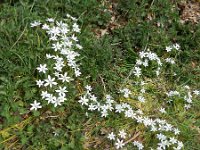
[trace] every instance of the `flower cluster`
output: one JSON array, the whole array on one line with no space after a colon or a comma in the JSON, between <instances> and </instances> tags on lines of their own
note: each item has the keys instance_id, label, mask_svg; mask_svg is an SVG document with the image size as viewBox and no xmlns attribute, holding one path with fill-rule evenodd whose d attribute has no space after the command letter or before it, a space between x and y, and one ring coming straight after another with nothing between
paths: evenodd
<instances>
[{"instance_id":1,"label":"flower cluster","mask_svg":"<svg viewBox=\"0 0 200 150\"><path fill-rule=\"evenodd\" d=\"M158 57L159 56L155 53L151 51L149 50L151 49L146 49L148 50L144 50L140 52L139 53L139 57L136 61L135 65L131 72L131 73L135 75L133 76L140 77L141 77L143 68L144 68L144 69L149 67L150 63L151 62L155 62L157 63L157 67L155 71L156 75L159 76L160 74L161 68L164 62L165 63L175 64L175 60L174 59L169 57L169 58L164 59L163 63L162 60L162 59ZM175 50L179 51L180 49L180 45L176 43L177 44L175 44L171 46L167 46L166 49L167 52L172 52L170 51Z\"/></svg>"},{"instance_id":2,"label":"flower cluster","mask_svg":"<svg viewBox=\"0 0 200 150\"><path fill-rule=\"evenodd\" d=\"M81 72L78 64L76 60L79 55L78 50L82 49L82 47L79 43L78 39L76 35L81 31L77 23L75 18L68 15L66 20L62 21L57 21L52 18L48 18L44 24L39 21L35 21L31 23L31 27L41 27L45 31L49 38L52 50L52 52L46 54L46 61L44 64L40 64L36 69L37 69L39 73L41 78L35 81L36 83L41 90L41 96L48 104L52 104L56 107L62 103L67 100L68 87L73 86L73 83L71 83L73 80L81 75ZM36 110L42 107L36 100L32 105L31 110Z\"/></svg>"},{"instance_id":3,"label":"flower cluster","mask_svg":"<svg viewBox=\"0 0 200 150\"><path fill-rule=\"evenodd\" d=\"M142 68L145 68L149 66L150 61L152 61L156 62L158 66L156 70L156 75L158 76L160 73L160 68L162 65L162 63L160 59L156 53L150 51L150 49L146 49L148 50L141 51L139 54L139 58L136 61L135 67L133 68L132 72L136 77L140 77L142 74Z\"/></svg>"},{"instance_id":4,"label":"flower cluster","mask_svg":"<svg viewBox=\"0 0 200 150\"><path fill-rule=\"evenodd\" d=\"M79 98L78 102L82 107L86 108L88 112L92 112L96 111L99 112L101 117L106 118L111 114L115 114L137 124L141 124L147 128L158 139L157 150L165 149L170 147L175 150L179 150L183 148L183 143L177 139L180 132L177 128L167 122L167 121L160 118L150 117L146 114L141 109L136 106L132 107L127 101L136 99L144 105L147 104L143 102L148 101L148 92L146 92L146 85L148 85L143 77L143 71L152 64L156 64L157 66L155 72L158 77L160 74L163 63L175 64L175 60L169 57L163 60L155 53L147 49L139 53L139 56L129 76L133 74L136 77L137 83L140 87L139 94L130 89L126 87L120 87L118 93L121 93L114 98L111 94L107 94L100 100L96 95L92 93L92 87L89 85L86 86L84 91ZM76 34L80 33L80 29L77 23L77 19L67 14L67 19L63 21L58 21L49 17L43 25L40 21L35 21L31 23L31 27L40 27L47 33L51 46L52 52L46 54L45 63L40 64L36 69L38 70L40 78L35 81L40 90L42 99L56 107L63 104L67 99L68 92L69 88L74 86L74 82L81 74L80 68L76 58L80 56L77 51L82 49ZM112 141L113 141L116 149L120 149L124 147L128 144L136 147L140 150L144 149L142 142L129 140L130 136L124 131L128 129L123 129L116 133L112 132L108 134L107 138ZM172 99L176 97L181 97L186 103L185 108L191 107L193 95L200 95L198 90L191 91L189 87L186 87L186 95L179 91L170 91L166 93L168 102L174 101ZM177 43L166 47L166 51L170 52L173 50L180 50L180 47ZM35 100L32 104L30 110L36 110L42 107L40 103ZM166 109L162 107L158 110L162 113L166 113ZM120 102L121 94L126 102Z\"/></svg>"},{"instance_id":5,"label":"flower cluster","mask_svg":"<svg viewBox=\"0 0 200 150\"><path fill-rule=\"evenodd\" d=\"M180 45L176 43L170 46L166 46L165 51L166 49L167 53L175 51L180 51ZM171 65L175 64L175 62L174 58L171 58L169 57L165 59L165 62L171 64Z\"/></svg>"},{"instance_id":6,"label":"flower cluster","mask_svg":"<svg viewBox=\"0 0 200 150\"><path fill-rule=\"evenodd\" d=\"M132 141L129 139L127 139L131 137L129 136L128 136L124 129L121 130L117 133L119 134L116 134L112 132L108 134L107 138L112 141L114 141L114 144L117 150L118 149L123 148L125 145L129 143L129 140ZM137 141L135 141L131 143L139 149L137 150L142 150L144 148L143 144Z\"/></svg>"},{"instance_id":7,"label":"flower cluster","mask_svg":"<svg viewBox=\"0 0 200 150\"><path fill-rule=\"evenodd\" d=\"M177 99L178 97L178 99L182 99L185 102L184 107L184 108L188 109L191 108L192 103L193 101L193 97L200 95L200 92L197 90L193 90L192 92L189 86L185 86L181 88L180 91L170 91L166 93L167 97L167 102L170 103Z\"/></svg>"},{"instance_id":8,"label":"flower cluster","mask_svg":"<svg viewBox=\"0 0 200 150\"><path fill-rule=\"evenodd\" d=\"M125 98L128 98L131 93L131 91L127 88L123 88L125 89L121 89L120 92L123 93Z\"/></svg>"},{"instance_id":9,"label":"flower cluster","mask_svg":"<svg viewBox=\"0 0 200 150\"><path fill-rule=\"evenodd\" d=\"M139 123L137 124L142 124L152 132L156 134L164 132L164 133L169 132L175 136L179 134L181 132L176 128L174 127L165 120L159 118L155 118L153 119L144 114L142 110L140 109L133 109L131 105L127 103L122 102L118 103L120 100L118 99L120 96L114 99L110 94L106 95L103 101L99 101L97 97L93 94L92 93L92 87L90 86L86 86L85 88L85 92L80 98L79 103L83 106L87 107L88 111L97 111L101 113L101 117L107 117L111 113L117 113L122 114L123 117L127 119L131 119L133 121ZM139 53L139 59L137 59L136 64L132 71L133 74L138 77L142 74L141 69L142 71L142 66L146 67L148 66L150 61L155 61L158 65L158 67L156 71L157 77L160 73L160 70L163 63L162 64L161 60L156 53L154 53L149 50L145 51L143 51ZM108 138L113 141L114 139L115 143L115 147L118 149L124 147L125 145L131 143L129 142L125 142L124 140L126 136L126 132L123 131L125 130L121 130L117 135L112 132L108 135ZM170 139L171 138L167 135L162 134L167 138L164 140L160 140L158 144L157 149L165 149L170 146L174 148L175 149L181 149L182 147L181 141L179 141L173 137L176 142L170 143L166 144L167 140L166 139ZM140 78L140 82L136 82L140 87L139 95L136 94L136 97L140 102L144 103L146 100L144 96L146 94L145 85L149 85L141 78ZM129 100L134 98L133 95L135 95L129 88L125 87L126 88L120 88L119 93L121 93L125 99L129 99ZM136 141L133 144L139 148L137 149L143 149L143 144ZM173 91L168 93L170 95L178 95L177 91ZM160 112L162 113L166 113L166 112L165 108L160 108ZM118 135L119 137L116 136Z\"/></svg>"},{"instance_id":10,"label":"flower cluster","mask_svg":"<svg viewBox=\"0 0 200 150\"><path fill-rule=\"evenodd\" d=\"M168 52L171 52L173 50L180 50L180 45L177 43L174 44L170 46L166 46L165 50Z\"/></svg>"},{"instance_id":11,"label":"flower cluster","mask_svg":"<svg viewBox=\"0 0 200 150\"><path fill-rule=\"evenodd\" d=\"M143 144L138 141L134 141L133 144L135 146L139 149L137 150L142 150L144 148Z\"/></svg>"},{"instance_id":12,"label":"flower cluster","mask_svg":"<svg viewBox=\"0 0 200 150\"><path fill-rule=\"evenodd\" d=\"M183 147L183 143L180 141L179 141L173 137L168 137L161 133L157 134L156 133L156 137L160 142L158 144L157 150L161 150L171 147L169 146L173 146L173 149L176 150L181 150Z\"/></svg>"},{"instance_id":13,"label":"flower cluster","mask_svg":"<svg viewBox=\"0 0 200 150\"><path fill-rule=\"evenodd\" d=\"M117 135L112 132L110 134L109 133L107 138L110 140L111 140L115 141L115 145L117 149L122 148L124 148L122 147L126 145L125 144L123 140L123 139L127 139L126 138L127 133L123 130L119 131L119 133ZM116 137L117 136L119 137Z\"/></svg>"},{"instance_id":14,"label":"flower cluster","mask_svg":"<svg viewBox=\"0 0 200 150\"><path fill-rule=\"evenodd\" d=\"M109 112L113 111L114 109L113 104L116 103L110 95L106 95L105 100L104 102L100 102L98 101L96 96L95 95L91 93L92 89L91 86L88 85L84 88L86 89L86 93L82 96L81 96L79 101L78 102L82 105L88 107L88 111L93 111L97 110L97 111L101 112L101 117L107 117Z\"/></svg>"},{"instance_id":15,"label":"flower cluster","mask_svg":"<svg viewBox=\"0 0 200 150\"><path fill-rule=\"evenodd\" d=\"M166 121L158 118L154 119L144 115L142 111L143 110L137 109L139 110L135 110L127 103L117 103L118 100L115 101L111 95L106 95L104 101L99 101L97 97L93 94L92 93L92 87L87 85L85 88L86 92L81 96L79 101L78 102L83 106L87 107L88 111L95 111L95 110L101 113L101 117L108 117L109 113L116 113L123 114L124 118L130 119L137 122L142 124L146 127L152 132L156 133L157 132L170 132L175 134L173 135L177 135L181 132L176 128L174 127ZM116 136L112 131L107 137L111 140L115 140L115 145L117 149L124 147L125 145L129 143L130 142L124 143L124 138L125 140L127 133L123 130L121 130L118 135L120 136L117 139ZM140 144L136 145L136 142L135 145L140 149L144 147ZM127 94L123 97L127 98ZM176 138L177 142L179 141ZM120 90L120 91L124 91L124 90ZM125 90L125 91L129 91L127 90ZM171 144L167 145L170 146L170 145ZM160 147L159 145L158 148Z\"/></svg>"}]
</instances>

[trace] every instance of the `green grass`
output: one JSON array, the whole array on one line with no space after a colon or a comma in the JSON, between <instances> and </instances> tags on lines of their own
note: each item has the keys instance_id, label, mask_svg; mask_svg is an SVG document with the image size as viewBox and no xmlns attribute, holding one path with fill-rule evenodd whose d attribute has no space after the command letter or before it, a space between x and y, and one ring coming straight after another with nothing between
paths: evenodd
<instances>
[{"instance_id":1,"label":"green grass","mask_svg":"<svg viewBox=\"0 0 200 150\"><path fill-rule=\"evenodd\" d=\"M158 96L154 96L158 87L162 89L162 87L177 89L182 85L188 85L195 89L200 89L200 24L181 24L177 3L167 0L158 0L154 1L144 0L117 0L117 7L112 7L117 19L115 20L122 26L113 30L109 30L109 34L98 38L93 31L96 29L105 29L109 23L113 13L103 10L109 7L110 2L91 0L52 0L42 1L36 0L32 1L24 0L4 0L0 5L0 116L0 149L61 149L65 150L70 149L74 150L83 149L114 149L113 144L106 140L106 133L113 127L120 130L122 127L131 128L131 132L141 131L146 136L140 135L140 139L144 140L145 146L156 145L156 140L153 140L151 133L142 126L121 117L116 116L113 114L106 119L100 118L98 113L89 113L89 117L85 117L85 110L74 99L57 109L52 109L45 107L40 111L32 113L29 110L31 102L36 99L40 99L39 93L35 81L38 75L36 68L44 59L45 53L49 48L47 44L47 38L45 34L30 27L30 23L35 20L43 20L49 17L55 17L61 19L68 13L78 18L82 31L79 37L81 43L84 48L81 52L81 68L84 75L80 80L81 85L91 84L94 88L94 93L101 97L106 93L111 93L116 97L117 91L126 78L136 59L139 51L147 47L158 54L161 58L165 56L164 50L165 46L176 42L180 44L182 52L177 55L177 65L169 69L165 66L166 71L159 80L152 79L152 86L148 87L150 92L150 99L149 103L143 106L145 113L150 114L155 111L153 107L162 105L162 101L158 99L165 96L160 92ZM183 141L186 150L200 150L200 123L199 119L200 115L200 100L196 98L191 110L186 111L182 108L183 103L178 101L167 109L167 114L161 117L165 119L170 123L176 126L182 131L179 139ZM167 75L171 70L175 71L177 75L176 79ZM147 78L153 76L148 69L146 73ZM58 132L60 136L54 136L54 131ZM134 79L130 79L127 85L130 85ZM164 25L159 27L157 25L158 22ZM152 16L152 20L147 19L149 15ZM139 89L131 86L133 91ZM132 105L135 107L135 103L131 101ZM152 100L156 97L156 101Z\"/></svg>"}]
</instances>

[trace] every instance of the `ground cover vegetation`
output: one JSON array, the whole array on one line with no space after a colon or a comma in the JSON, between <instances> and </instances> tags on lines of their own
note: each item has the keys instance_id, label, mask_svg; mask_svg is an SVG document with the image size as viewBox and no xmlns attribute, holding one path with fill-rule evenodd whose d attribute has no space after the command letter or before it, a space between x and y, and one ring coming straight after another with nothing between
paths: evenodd
<instances>
[{"instance_id":1,"label":"ground cover vegetation","mask_svg":"<svg viewBox=\"0 0 200 150\"><path fill-rule=\"evenodd\" d=\"M52 0L42 1L36 0L32 1L24 0L5 0L0 3L0 99L0 149L60 149L64 150L99 149L159 149L175 149L200 150L200 83L200 29L198 11L192 13L189 8L195 7L197 11L199 6L199 1L143 0L114 0L110 1L84 0Z\"/></svg>"}]
</instances>

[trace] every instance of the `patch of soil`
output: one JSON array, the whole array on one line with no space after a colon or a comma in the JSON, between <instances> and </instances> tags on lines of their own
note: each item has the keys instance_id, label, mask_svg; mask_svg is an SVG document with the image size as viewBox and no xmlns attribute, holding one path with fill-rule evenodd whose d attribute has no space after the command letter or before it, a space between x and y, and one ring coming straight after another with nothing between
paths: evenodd
<instances>
[{"instance_id":1,"label":"patch of soil","mask_svg":"<svg viewBox=\"0 0 200 150\"><path fill-rule=\"evenodd\" d=\"M200 22L200 1L196 1L192 0L194 1L182 1L180 4L179 2L180 15L182 24L183 23L192 22L194 24L196 24Z\"/></svg>"},{"instance_id":2,"label":"patch of soil","mask_svg":"<svg viewBox=\"0 0 200 150\"><path fill-rule=\"evenodd\" d=\"M127 21L123 18L118 15L116 11L117 6L118 4L116 0L106 0L102 1L102 3L103 6L106 6L107 9L103 10L109 12L111 14L111 18L109 22L106 26L106 28L98 28L94 29L94 33L95 33L97 38L100 38L106 34L110 34L112 31L113 30L121 27L126 25L127 23Z\"/></svg>"}]
</instances>

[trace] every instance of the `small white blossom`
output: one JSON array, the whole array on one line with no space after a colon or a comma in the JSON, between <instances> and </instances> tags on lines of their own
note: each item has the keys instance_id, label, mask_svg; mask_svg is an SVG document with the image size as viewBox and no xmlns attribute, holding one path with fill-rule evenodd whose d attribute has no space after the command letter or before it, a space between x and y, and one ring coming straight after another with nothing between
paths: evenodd
<instances>
[{"instance_id":1,"label":"small white blossom","mask_svg":"<svg viewBox=\"0 0 200 150\"><path fill-rule=\"evenodd\" d=\"M174 134L177 135L180 133L179 129L175 128L174 130Z\"/></svg>"},{"instance_id":2,"label":"small white blossom","mask_svg":"<svg viewBox=\"0 0 200 150\"><path fill-rule=\"evenodd\" d=\"M45 24L43 24L42 27L42 29L47 30L51 29L50 28L49 25Z\"/></svg>"},{"instance_id":3,"label":"small white blossom","mask_svg":"<svg viewBox=\"0 0 200 150\"><path fill-rule=\"evenodd\" d=\"M175 64L175 61L171 58L166 58L165 60L166 62L171 64Z\"/></svg>"},{"instance_id":4,"label":"small white blossom","mask_svg":"<svg viewBox=\"0 0 200 150\"><path fill-rule=\"evenodd\" d=\"M134 141L133 144L135 146L137 146L138 150L142 150L144 148L143 144L137 141Z\"/></svg>"},{"instance_id":5,"label":"small white blossom","mask_svg":"<svg viewBox=\"0 0 200 150\"><path fill-rule=\"evenodd\" d=\"M137 65L142 65L143 63L141 59L137 59L136 62Z\"/></svg>"},{"instance_id":6,"label":"small white blossom","mask_svg":"<svg viewBox=\"0 0 200 150\"><path fill-rule=\"evenodd\" d=\"M141 58L142 58L146 57L146 53L143 51L139 52L140 59Z\"/></svg>"},{"instance_id":7,"label":"small white blossom","mask_svg":"<svg viewBox=\"0 0 200 150\"><path fill-rule=\"evenodd\" d=\"M143 87L140 91L141 93L145 93L146 92L144 88Z\"/></svg>"},{"instance_id":8,"label":"small white blossom","mask_svg":"<svg viewBox=\"0 0 200 150\"><path fill-rule=\"evenodd\" d=\"M89 110L93 111L97 109L97 106L93 104L89 104L88 110Z\"/></svg>"},{"instance_id":9,"label":"small white blossom","mask_svg":"<svg viewBox=\"0 0 200 150\"><path fill-rule=\"evenodd\" d=\"M47 18L46 21L51 22L51 23L55 21L53 18Z\"/></svg>"},{"instance_id":10,"label":"small white blossom","mask_svg":"<svg viewBox=\"0 0 200 150\"><path fill-rule=\"evenodd\" d=\"M79 49L83 49L83 48L80 44L76 44L76 47Z\"/></svg>"},{"instance_id":11,"label":"small white blossom","mask_svg":"<svg viewBox=\"0 0 200 150\"><path fill-rule=\"evenodd\" d=\"M80 30L79 26L75 23L73 25L73 31L78 32L80 32Z\"/></svg>"},{"instance_id":12,"label":"small white blossom","mask_svg":"<svg viewBox=\"0 0 200 150\"><path fill-rule=\"evenodd\" d=\"M61 102L59 98L55 98L53 102L51 102L55 105L53 106L56 107L59 105L60 107L61 103Z\"/></svg>"},{"instance_id":13,"label":"small white blossom","mask_svg":"<svg viewBox=\"0 0 200 150\"><path fill-rule=\"evenodd\" d=\"M170 146L170 142L167 140L162 140L159 144L158 142L159 147L163 149L167 149L165 148Z\"/></svg>"},{"instance_id":14,"label":"small white blossom","mask_svg":"<svg viewBox=\"0 0 200 150\"><path fill-rule=\"evenodd\" d=\"M173 47L177 50L181 49L180 48L180 45L176 43L176 44L173 45Z\"/></svg>"},{"instance_id":15,"label":"small white blossom","mask_svg":"<svg viewBox=\"0 0 200 150\"><path fill-rule=\"evenodd\" d=\"M49 94L48 97L47 97L44 99L48 101L48 105L50 103L54 103L54 102L56 99L55 95L54 97L53 94Z\"/></svg>"},{"instance_id":16,"label":"small white blossom","mask_svg":"<svg viewBox=\"0 0 200 150\"><path fill-rule=\"evenodd\" d=\"M125 88L119 91L122 93L123 93L125 98L128 98L131 93L131 91L129 89Z\"/></svg>"},{"instance_id":17,"label":"small white blossom","mask_svg":"<svg viewBox=\"0 0 200 150\"><path fill-rule=\"evenodd\" d=\"M171 46L166 46L166 49L164 49L168 52L169 52L173 49L172 48Z\"/></svg>"},{"instance_id":18,"label":"small white blossom","mask_svg":"<svg viewBox=\"0 0 200 150\"><path fill-rule=\"evenodd\" d=\"M97 97L94 95L90 95L90 99L95 102L97 101Z\"/></svg>"},{"instance_id":19,"label":"small white blossom","mask_svg":"<svg viewBox=\"0 0 200 150\"><path fill-rule=\"evenodd\" d=\"M115 112L116 112L120 113L124 111L124 109L121 104L116 104L115 108Z\"/></svg>"},{"instance_id":20,"label":"small white blossom","mask_svg":"<svg viewBox=\"0 0 200 150\"><path fill-rule=\"evenodd\" d=\"M82 74L81 73L80 70L75 70L75 76L78 77Z\"/></svg>"},{"instance_id":21,"label":"small white blossom","mask_svg":"<svg viewBox=\"0 0 200 150\"><path fill-rule=\"evenodd\" d=\"M192 92L196 95L200 95L200 91L199 90L195 90Z\"/></svg>"},{"instance_id":22,"label":"small white blossom","mask_svg":"<svg viewBox=\"0 0 200 150\"><path fill-rule=\"evenodd\" d=\"M165 108L160 108L159 112L160 111L162 113L166 113L166 112Z\"/></svg>"},{"instance_id":23,"label":"small white blossom","mask_svg":"<svg viewBox=\"0 0 200 150\"><path fill-rule=\"evenodd\" d=\"M40 102L37 102L35 99L34 103L31 104L32 108L31 106L30 110L37 110L38 108L42 108L42 105L41 107Z\"/></svg>"},{"instance_id":24,"label":"small white blossom","mask_svg":"<svg viewBox=\"0 0 200 150\"><path fill-rule=\"evenodd\" d=\"M141 68L137 67L135 67L133 73L134 75L138 77L141 76Z\"/></svg>"},{"instance_id":25,"label":"small white blossom","mask_svg":"<svg viewBox=\"0 0 200 150\"><path fill-rule=\"evenodd\" d=\"M49 74L47 79L45 79L46 83L45 82L44 86L48 86L52 87L53 85L57 85L57 83L53 81L55 81L55 78L52 78Z\"/></svg>"},{"instance_id":26,"label":"small white blossom","mask_svg":"<svg viewBox=\"0 0 200 150\"><path fill-rule=\"evenodd\" d=\"M102 110L101 113L101 117L107 117L108 115L108 114L107 110Z\"/></svg>"},{"instance_id":27,"label":"small white blossom","mask_svg":"<svg viewBox=\"0 0 200 150\"><path fill-rule=\"evenodd\" d=\"M88 85L85 86L85 87L87 91L91 91L92 89L92 87Z\"/></svg>"},{"instance_id":28,"label":"small white blossom","mask_svg":"<svg viewBox=\"0 0 200 150\"><path fill-rule=\"evenodd\" d=\"M61 85L58 90L54 90L60 95L58 96L63 96L63 98L66 94L64 93L68 92L66 89L66 87L64 87L62 89Z\"/></svg>"},{"instance_id":29,"label":"small white blossom","mask_svg":"<svg viewBox=\"0 0 200 150\"><path fill-rule=\"evenodd\" d=\"M108 133L108 139L111 140L115 140L115 136L116 136L112 131L109 135Z\"/></svg>"},{"instance_id":30,"label":"small white blossom","mask_svg":"<svg viewBox=\"0 0 200 150\"><path fill-rule=\"evenodd\" d=\"M184 107L186 109L190 109L191 107L191 105L189 104L185 104Z\"/></svg>"},{"instance_id":31,"label":"small white blossom","mask_svg":"<svg viewBox=\"0 0 200 150\"><path fill-rule=\"evenodd\" d=\"M36 85L40 86L39 87L43 86L44 82L45 81L37 80L36 83Z\"/></svg>"},{"instance_id":32,"label":"small white blossom","mask_svg":"<svg viewBox=\"0 0 200 150\"><path fill-rule=\"evenodd\" d=\"M171 91L167 93L166 93L168 97L177 96L179 96L181 94L177 91Z\"/></svg>"},{"instance_id":33,"label":"small white blossom","mask_svg":"<svg viewBox=\"0 0 200 150\"><path fill-rule=\"evenodd\" d=\"M145 98L144 97L140 95L139 97L138 95L138 100L143 103L145 102Z\"/></svg>"},{"instance_id":34,"label":"small white blossom","mask_svg":"<svg viewBox=\"0 0 200 150\"><path fill-rule=\"evenodd\" d=\"M46 73L46 72L48 69L47 70L47 65L45 63L44 65L40 64L39 68L38 66L37 69L40 73L41 72Z\"/></svg>"},{"instance_id":35,"label":"small white blossom","mask_svg":"<svg viewBox=\"0 0 200 150\"><path fill-rule=\"evenodd\" d=\"M148 61L149 62L146 58L143 63L144 68L145 67L148 67L149 65Z\"/></svg>"},{"instance_id":36,"label":"small white blossom","mask_svg":"<svg viewBox=\"0 0 200 150\"><path fill-rule=\"evenodd\" d=\"M54 49L54 51L57 51L61 49L62 47L62 45L58 42L52 44L52 49Z\"/></svg>"},{"instance_id":37,"label":"small white blossom","mask_svg":"<svg viewBox=\"0 0 200 150\"><path fill-rule=\"evenodd\" d=\"M177 139L173 138L175 137L170 137L170 141L169 142L173 143L171 144L176 144L177 143Z\"/></svg>"},{"instance_id":38,"label":"small white blossom","mask_svg":"<svg viewBox=\"0 0 200 150\"><path fill-rule=\"evenodd\" d=\"M88 105L89 99L84 96L83 97L82 96L78 102L82 104L80 105Z\"/></svg>"},{"instance_id":39,"label":"small white blossom","mask_svg":"<svg viewBox=\"0 0 200 150\"><path fill-rule=\"evenodd\" d=\"M35 21L31 23L31 27L41 26L39 25L41 25L40 21Z\"/></svg>"},{"instance_id":40,"label":"small white blossom","mask_svg":"<svg viewBox=\"0 0 200 150\"><path fill-rule=\"evenodd\" d=\"M69 82L73 80L71 77L68 77L66 71L64 74L60 74L59 80L62 80L63 84L65 82Z\"/></svg>"},{"instance_id":41,"label":"small white blossom","mask_svg":"<svg viewBox=\"0 0 200 150\"><path fill-rule=\"evenodd\" d=\"M42 97L42 99L49 97L51 95L46 91L42 91L41 95Z\"/></svg>"},{"instance_id":42,"label":"small white blossom","mask_svg":"<svg viewBox=\"0 0 200 150\"><path fill-rule=\"evenodd\" d=\"M165 141L167 137L161 133L156 135L158 139L163 141L164 139Z\"/></svg>"},{"instance_id":43,"label":"small white blossom","mask_svg":"<svg viewBox=\"0 0 200 150\"><path fill-rule=\"evenodd\" d=\"M125 144L123 140L117 139L117 142L115 143L116 149L118 149L123 148L123 147Z\"/></svg>"},{"instance_id":44,"label":"small white blossom","mask_svg":"<svg viewBox=\"0 0 200 150\"><path fill-rule=\"evenodd\" d=\"M122 138L125 139L127 134L124 130L120 130L118 135Z\"/></svg>"}]
</instances>

